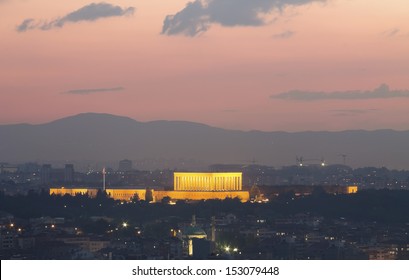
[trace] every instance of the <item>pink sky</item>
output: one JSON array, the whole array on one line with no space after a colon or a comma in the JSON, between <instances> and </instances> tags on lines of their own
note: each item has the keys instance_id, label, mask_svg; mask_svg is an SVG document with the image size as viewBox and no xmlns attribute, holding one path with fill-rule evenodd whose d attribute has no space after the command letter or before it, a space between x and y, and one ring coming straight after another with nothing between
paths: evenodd
<instances>
[{"instance_id":1,"label":"pink sky","mask_svg":"<svg viewBox=\"0 0 409 280\"><path fill-rule=\"evenodd\" d=\"M170 36L161 34L164 19L183 10L189 1L140 0L106 1L115 6L136 8L134 13L121 16L101 18L94 21L67 22L64 26L43 30L36 28L18 33L15 28L30 17L38 25L58 19L94 2L88 1L14 0L0 0L0 124L19 123L41 123L84 112L99 112L127 116L140 121L148 121L161 119L194 121L225 128L248 130L286 131L366 129L370 130L387 128L409 130L409 2L405 0L375 1L371 0L334 0L285 8L281 14L274 10L265 17L265 24L261 26L238 26L230 27L212 23L207 31L193 37L180 34ZM315 100L270 98L294 90L307 93L322 93L330 97ZM371 93L382 84L388 84L390 91L377 98L358 98L353 95L359 91ZM91 91L87 94L66 93L81 89L110 89L118 87L124 88L116 91ZM333 92L338 92L346 98L331 98ZM386 98L397 91L401 97Z\"/></svg>"}]
</instances>

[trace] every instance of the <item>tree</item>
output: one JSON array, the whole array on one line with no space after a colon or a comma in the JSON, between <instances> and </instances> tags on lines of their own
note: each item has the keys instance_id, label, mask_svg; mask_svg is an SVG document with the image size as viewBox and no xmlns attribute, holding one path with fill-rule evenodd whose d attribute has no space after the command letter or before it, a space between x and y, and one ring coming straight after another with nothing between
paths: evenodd
<instances>
[{"instance_id":1,"label":"tree","mask_svg":"<svg viewBox=\"0 0 409 280\"><path fill-rule=\"evenodd\" d=\"M169 196L165 196L165 198L164 196L161 202L164 204L170 204L168 203L172 200L171 199Z\"/></svg>"},{"instance_id":2,"label":"tree","mask_svg":"<svg viewBox=\"0 0 409 280\"><path fill-rule=\"evenodd\" d=\"M106 191L104 190L100 190L100 188L97 192L96 197L96 199L102 201L108 199L106 198L110 198L109 197Z\"/></svg>"},{"instance_id":3,"label":"tree","mask_svg":"<svg viewBox=\"0 0 409 280\"><path fill-rule=\"evenodd\" d=\"M131 201L132 202L134 202L135 203L140 201L140 197L139 197L138 193L136 193L132 196Z\"/></svg>"},{"instance_id":4,"label":"tree","mask_svg":"<svg viewBox=\"0 0 409 280\"><path fill-rule=\"evenodd\" d=\"M258 186L254 184L251 188L249 194L250 194L250 198L253 199L257 199L259 196L260 198L261 192Z\"/></svg>"},{"instance_id":5,"label":"tree","mask_svg":"<svg viewBox=\"0 0 409 280\"><path fill-rule=\"evenodd\" d=\"M152 190L148 187L146 190L145 195L145 200L146 202L150 202L153 201L153 194Z\"/></svg>"}]
</instances>

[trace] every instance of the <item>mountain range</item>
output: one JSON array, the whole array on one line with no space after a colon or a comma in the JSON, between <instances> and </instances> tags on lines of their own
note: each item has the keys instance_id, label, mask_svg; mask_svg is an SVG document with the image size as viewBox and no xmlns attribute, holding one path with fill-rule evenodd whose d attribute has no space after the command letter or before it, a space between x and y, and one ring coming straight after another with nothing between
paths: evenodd
<instances>
[{"instance_id":1,"label":"mountain range","mask_svg":"<svg viewBox=\"0 0 409 280\"><path fill-rule=\"evenodd\" d=\"M355 167L372 166L399 169L409 169L409 131L379 130L373 131L357 130L334 132L321 131L289 132L238 131L213 127L198 123L179 121L163 121L141 122L125 117L94 113L84 113L43 124L35 125L28 124L0 125L0 162L51 161L76 161L101 162L116 161L127 158L134 160L151 159L157 161L178 162L183 165L190 161L200 162L204 165L217 163L234 164L245 164L250 162L274 166L292 165L296 163L296 157L302 157L305 164L317 164L323 159L329 164L346 164Z\"/></svg>"}]
</instances>

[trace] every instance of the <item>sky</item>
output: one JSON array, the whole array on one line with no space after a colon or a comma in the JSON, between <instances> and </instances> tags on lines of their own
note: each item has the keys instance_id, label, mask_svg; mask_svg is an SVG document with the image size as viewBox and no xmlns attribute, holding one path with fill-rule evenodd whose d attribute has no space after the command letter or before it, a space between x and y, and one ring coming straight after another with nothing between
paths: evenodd
<instances>
[{"instance_id":1,"label":"sky","mask_svg":"<svg viewBox=\"0 0 409 280\"><path fill-rule=\"evenodd\" d=\"M132 118L139 121L170 120L192 121L229 129L276 131L335 131L355 129L373 130L378 129L409 130L409 0L374 1L370 0L151 0L114 0L105 2L34 0L0 0L0 124L30 123L36 124L86 112L108 113Z\"/></svg>"}]
</instances>

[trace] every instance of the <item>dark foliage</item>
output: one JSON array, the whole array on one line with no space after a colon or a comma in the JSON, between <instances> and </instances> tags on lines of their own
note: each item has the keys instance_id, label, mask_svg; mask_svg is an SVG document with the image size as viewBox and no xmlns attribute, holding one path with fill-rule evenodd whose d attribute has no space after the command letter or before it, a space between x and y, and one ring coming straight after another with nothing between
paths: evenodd
<instances>
[{"instance_id":1,"label":"dark foliage","mask_svg":"<svg viewBox=\"0 0 409 280\"><path fill-rule=\"evenodd\" d=\"M300 213L311 213L328 218L336 218L343 217L353 221L367 221L388 224L409 223L409 191L379 190L369 190L350 195L331 195L318 191L307 197L296 197L290 193L277 197L268 204L248 203L241 203L238 199L214 200L202 201L191 203L180 201L175 205L170 205L166 203L150 203L136 199L127 203L121 203L110 198L103 193L99 193L95 198L91 198L86 195L68 196L70 195L61 196L49 195L46 191L38 192L31 192L26 195L9 196L0 192L0 211L8 212L19 218L25 219L46 216L74 219L85 218L93 216L107 216L119 220L126 220L136 224L140 224L168 217L177 217L184 220L190 219L192 214L208 219L212 216L221 213L232 213L239 217L247 215L255 215L261 217L273 217L289 215ZM106 229L106 225L101 224L95 224L94 232L101 232Z\"/></svg>"}]
</instances>

